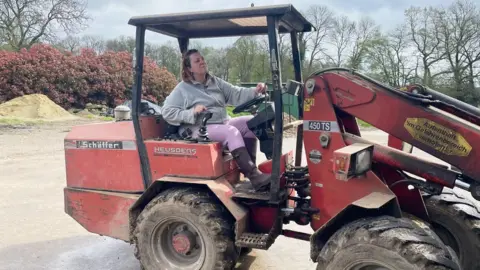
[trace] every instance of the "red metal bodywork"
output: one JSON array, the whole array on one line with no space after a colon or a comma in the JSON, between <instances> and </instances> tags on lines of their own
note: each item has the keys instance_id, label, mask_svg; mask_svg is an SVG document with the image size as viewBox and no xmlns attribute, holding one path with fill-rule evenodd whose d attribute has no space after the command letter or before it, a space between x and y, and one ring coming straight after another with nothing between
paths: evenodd
<instances>
[{"instance_id":1,"label":"red metal bodywork","mask_svg":"<svg viewBox=\"0 0 480 270\"><path fill-rule=\"evenodd\" d=\"M67 186L91 189L127 192L143 192L145 188L142 181L140 164L132 121L75 126L65 138L65 154L67 177ZM185 176L189 177L215 179L237 167L230 154L225 156L220 143L203 144L180 141L154 140L163 134L162 130L163 126L152 117L143 117L141 124L150 163L153 180L166 175ZM111 149L85 148L76 146L80 142L96 143L105 141L114 142L123 142L123 149ZM179 149L191 150L191 154L174 152Z\"/></svg>"},{"instance_id":2,"label":"red metal bodywork","mask_svg":"<svg viewBox=\"0 0 480 270\"><path fill-rule=\"evenodd\" d=\"M103 123L75 126L65 137L65 145L66 179L68 187L74 187L109 191L128 192L143 192L144 188L141 173L140 162L135 139L135 132L131 121ZM154 117L142 117L141 122L141 129L146 139L159 137L162 133L162 125L156 121ZM86 142L91 143L100 141L119 142L123 143L123 149L96 149L81 147L77 147L77 143Z\"/></svg>"},{"instance_id":3,"label":"red metal bodywork","mask_svg":"<svg viewBox=\"0 0 480 270\"><path fill-rule=\"evenodd\" d=\"M129 211L146 190L142 180L139 156L136 145L133 124L130 120L120 122L93 124L74 127L65 138L65 154L67 174L67 186L64 190L65 204L65 211L90 232L108 236L126 241L130 240L129 229ZM272 226L277 212L275 208L263 207L249 209L250 213L248 219L245 218L246 210L231 199L234 193L233 185L239 181L239 171L230 153L225 153L220 143L190 143L185 141L155 140L164 135L162 122L152 117L141 117L141 127L145 142L153 181L184 184L206 185L222 202L237 220L248 220L249 226L259 231L268 231ZM293 150L282 155L281 172L285 171L287 163L292 162ZM268 160L258 165L261 171L269 173L272 168L272 161ZM266 220L266 216L272 216Z\"/></svg>"},{"instance_id":4,"label":"red metal bodywork","mask_svg":"<svg viewBox=\"0 0 480 270\"><path fill-rule=\"evenodd\" d=\"M397 138L414 146L442 160L459 168L467 175L474 179L480 179L480 169L475 158L479 153L478 145L480 142L479 137L480 131L479 127L473 124L432 106L423 106L398 94L392 92L360 78L351 73L343 72L327 73L321 76L328 80L329 88L332 94L332 104L347 113L365 121ZM371 97L368 101L366 97Z\"/></svg>"},{"instance_id":5,"label":"red metal bodywork","mask_svg":"<svg viewBox=\"0 0 480 270\"><path fill-rule=\"evenodd\" d=\"M210 143L206 144L194 143L190 143L183 141L163 141L147 140L145 143L147 150L152 175L152 179L158 179L166 175L180 176L184 176L192 178L215 179L237 168L237 166L230 154L226 155L223 154L223 146L219 143Z\"/></svg>"},{"instance_id":6,"label":"red metal bodywork","mask_svg":"<svg viewBox=\"0 0 480 270\"><path fill-rule=\"evenodd\" d=\"M66 186L64 190L65 202L65 211L90 232L101 234L128 241L129 237L129 211L132 206L146 189L142 180L140 161L135 140L135 132L131 121L116 122L84 125L74 127L65 138ZM188 144L183 141L182 148L192 148L196 150L195 157L184 155L167 156L160 149L168 149L174 148L181 143L172 141L159 141L154 139L164 136L164 123L154 117L145 116L141 118L141 130L145 140L151 166L152 179L159 179L166 175L185 176L198 178L216 179L226 174L223 180L230 182L238 181L238 174L227 174L236 169L235 164L230 155L224 155L220 143L200 144Z\"/></svg>"},{"instance_id":7,"label":"red metal bodywork","mask_svg":"<svg viewBox=\"0 0 480 270\"><path fill-rule=\"evenodd\" d=\"M402 151L402 143L406 142L455 166L471 178L480 179L480 170L474 157L478 154L480 127L431 106L426 106L349 72L334 71L316 75L311 78L315 86L312 91L305 88L303 137L311 186L310 207L320 211L311 216L311 226L316 232L311 239L322 238L321 231L342 219L344 214L359 208L370 210L393 205L395 209L384 210L395 212L400 209L427 220L428 216L419 189L409 190L406 184L391 185L405 178L405 171L442 186L453 187L456 180L457 174L438 164L433 163ZM141 117L141 127L153 182L145 186L142 180L140 163L132 121L79 126L72 129L65 139L65 152L67 175L67 186L65 190L65 211L89 231L129 241L129 226L133 208L137 211L159 192L163 183L203 185L211 190L237 220L239 232L247 227L256 232L268 233L273 227L279 212L278 206L241 205L232 200L235 191L233 185L239 181L239 173L236 164L229 153L224 153L220 143L191 143L184 141L159 140L164 134L163 122L153 117ZM342 180L336 180L333 167L334 151L355 143L371 143L361 137L356 118L361 119L390 134L388 146L374 144L372 169L364 175ZM291 162L293 151L282 154L280 165L282 174ZM272 169L272 160L259 164L260 171L270 173ZM287 236L307 239L306 235L286 231ZM284 188L285 181L282 177L279 187ZM291 199L288 203L292 208L295 204Z\"/></svg>"},{"instance_id":8,"label":"red metal bodywork","mask_svg":"<svg viewBox=\"0 0 480 270\"><path fill-rule=\"evenodd\" d=\"M249 217L250 222L249 224L253 231L261 233L268 233L274 225L278 214L278 208L274 206L269 207L265 206L254 206L249 207L250 212ZM283 153L280 164L280 172L284 173L287 167L287 164L292 165L293 159L293 152L292 150L286 153ZM272 173L272 160L266 160L258 165L259 170L265 173ZM283 177L280 181L280 188L283 188L285 185L285 180ZM291 200L288 200L287 204L291 207L294 207L295 203ZM293 194L294 190L289 188L288 188L286 193Z\"/></svg>"},{"instance_id":9,"label":"red metal bodywork","mask_svg":"<svg viewBox=\"0 0 480 270\"><path fill-rule=\"evenodd\" d=\"M140 195L136 194L131 194L119 192L110 192L68 187L64 189L65 207L65 212L69 215L88 231L94 233L107 236L121 240L128 241L130 237L129 230L129 211L131 206L136 202Z\"/></svg>"},{"instance_id":10,"label":"red metal bodywork","mask_svg":"<svg viewBox=\"0 0 480 270\"><path fill-rule=\"evenodd\" d=\"M308 159L308 163L312 184L312 207L320 208L320 218L313 222L312 227L317 230L346 207L367 193L376 190L387 193L391 192L382 181L389 185L404 179L403 170L410 172L442 186L453 187L456 175L444 167L394 149L402 149L402 143L406 142L461 169L463 173L474 179L480 179L480 170L474 157L478 155L479 127L432 106L423 105L414 100L346 71L334 71L316 75L311 78L315 81L315 89L311 95L305 89L304 135L307 158L312 149L322 153L322 162L315 163ZM388 133L389 137L388 145L392 148L375 145L374 168L366 177L343 182L335 180L331 169L331 151L356 142L370 143L361 137L355 118L359 118ZM407 185L400 184L391 189L396 195L402 210L424 217L428 217L419 190L408 190ZM308 130L309 121L330 121L338 127L335 131ZM330 135L330 144L326 149L320 145L319 138L322 133ZM341 138L345 132L356 136Z\"/></svg>"},{"instance_id":11,"label":"red metal bodywork","mask_svg":"<svg viewBox=\"0 0 480 270\"><path fill-rule=\"evenodd\" d=\"M313 216L311 227L316 231L339 214L347 207L354 204L355 201L360 200L374 193L389 195L393 195L392 191L387 187L377 175L370 171L365 177L353 179L346 181L337 180L334 175L332 163L334 150L347 146L340 131L340 125L334 107L335 100L326 89L335 89L339 87L335 82L335 78L329 77L331 74L323 75L328 82L328 84L321 76L315 77L315 91L310 95L305 92L304 117L304 132L305 150L310 177L311 185L311 207L319 209L320 213ZM353 106L364 103L368 103L372 101L374 97L373 92L355 93L356 99L350 98L345 100L343 106ZM322 147L321 140L321 134L329 136L329 142L326 147ZM324 126L318 125L312 125L310 128L310 121L321 121L329 124ZM320 160L315 158L311 158L311 155L318 154L319 152L321 156ZM348 90L339 92L344 95L352 95ZM353 89L353 85L345 89Z\"/></svg>"}]
</instances>

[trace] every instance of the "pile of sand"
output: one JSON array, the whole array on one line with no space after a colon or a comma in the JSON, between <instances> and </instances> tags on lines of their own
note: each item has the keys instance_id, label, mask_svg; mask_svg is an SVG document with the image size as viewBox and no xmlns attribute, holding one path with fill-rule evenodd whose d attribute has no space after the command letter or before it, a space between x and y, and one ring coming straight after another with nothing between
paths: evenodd
<instances>
[{"instance_id":1,"label":"pile of sand","mask_svg":"<svg viewBox=\"0 0 480 270\"><path fill-rule=\"evenodd\" d=\"M74 119L77 118L55 103L46 96L41 94L33 94L31 95L26 95L12 99L0 105L0 117L14 118L32 120L36 119L50 121Z\"/></svg>"},{"instance_id":2,"label":"pile of sand","mask_svg":"<svg viewBox=\"0 0 480 270\"><path fill-rule=\"evenodd\" d=\"M291 123L298 120L294 117L284 112L283 115L283 123L284 127L290 123ZM297 132L297 128L295 125L294 127L284 130L284 137L292 137L296 136Z\"/></svg>"}]
</instances>

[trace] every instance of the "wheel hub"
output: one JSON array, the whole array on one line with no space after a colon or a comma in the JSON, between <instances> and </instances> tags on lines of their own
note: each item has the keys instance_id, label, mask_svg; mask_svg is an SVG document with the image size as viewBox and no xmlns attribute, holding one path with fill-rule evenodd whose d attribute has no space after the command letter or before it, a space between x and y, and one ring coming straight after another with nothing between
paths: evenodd
<instances>
[{"instance_id":1,"label":"wheel hub","mask_svg":"<svg viewBox=\"0 0 480 270\"><path fill-rule=\"evenodd\" d=\"M182 228L184 229L180 232L174 235L172 239L172 244L175 251L180 254L184 255L188 255L196 245L196 238L194 234L186 228Z\"/></svg>"},{"instance_id":2,"label":"wheel hub","mask_svg":"<svg viewBox=\"0 0 480 270\"><path fill-rule=\"evenodd\" d=\"M155 259L159 264L169 269L174 269L197 270L201 268L205 260L206 251L204 242L195 225L180 217L170 216L162 219L155 227L152 233L150 242L151 248L154 253Z\"/></svg>"}]
</instances>

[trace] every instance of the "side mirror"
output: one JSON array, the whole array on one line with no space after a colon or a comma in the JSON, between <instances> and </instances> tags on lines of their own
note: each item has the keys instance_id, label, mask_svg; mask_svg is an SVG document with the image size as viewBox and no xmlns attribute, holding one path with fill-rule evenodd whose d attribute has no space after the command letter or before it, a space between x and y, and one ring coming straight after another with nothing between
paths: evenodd
<instances>
[{"instance_id":1,"label":"side mirror","mask_svg":"<svg viewBox=\"0 0 480 270\"><path fill-rule=\"evenodd\" d=\"M288 81L285 86L285 93L286 93L290 94L294 96L298 96L298 95L301 90L303 86L303 83L296 81L292 80L288 80Z\"/></svg>"}]
</instances>

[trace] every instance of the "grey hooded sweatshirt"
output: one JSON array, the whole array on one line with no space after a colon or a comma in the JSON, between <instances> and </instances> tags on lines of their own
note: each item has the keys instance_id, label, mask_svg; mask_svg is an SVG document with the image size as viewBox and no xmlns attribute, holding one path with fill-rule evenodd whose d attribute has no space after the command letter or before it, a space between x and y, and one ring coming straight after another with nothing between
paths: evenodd
<instances>
[{"instance_id":1,"label":"grey hooded sweatshirt","mask_svg":"<svg viewBox=\"0 0 480 270\"><path fill-rule=\"evenodd\" d=\"M173 125L181 126L180 132L189 126L194 129L201 124L202 118L194 114L194 107L197 105L204 105L208 111L213 113L212 117L208 120L207 124L224 124L229 118L226 109L226 105L230 105L237 106L258 96L254 88L237 87L215 76L209 75L206 84L195 82L187 82L183 81L179 83L165 100L162 110L162 115L165 121Z\"/></svg>"}]
</instances>

